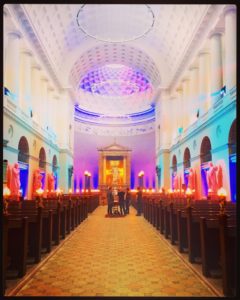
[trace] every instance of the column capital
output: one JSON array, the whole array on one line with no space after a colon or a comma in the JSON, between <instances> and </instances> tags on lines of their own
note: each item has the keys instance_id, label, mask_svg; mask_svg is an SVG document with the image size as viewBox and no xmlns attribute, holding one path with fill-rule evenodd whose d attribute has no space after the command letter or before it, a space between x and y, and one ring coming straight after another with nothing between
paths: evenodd
<instances>
[{"instance_id":1,"label":"column capital","mask_svg":"<svg viewBox=\"0 0 240 300\"><path fill-rule=\"evenodd\" d=\"M22 33L21 35L20 31L16 31L18 30L14 31L11 31L7 33L10 38L17 39L21 39L22 37Z\"/></svg>"},{"instance_id":2,"label":"column capital","mask_svg":"<svg viewBox=\"0 0 240 300\"><path fill-rule=\"evenodd\" d=\"M209 50L205 48L206 49L203 49L198 52L198 56L201 56L209 54Z\"/></svg>"},{"instance_id":3,"label":"column capital","mask_svg":"<svg viewBox=\"0 0 240 300\"><path fill-rule=\"evenodd\" d=\"M39 65L35 63L32 65L32 69L37 69L35 70L41 71L41 69L40 65Z\"/></svg>"},{"instance_id":4,"label":"column capital","mask_svg":"<svg viewBox=\"0 0 240 300\"><path fill-rule=\"evenodd\" d=\"M184 77L182 80L183 83L186 82L190 80L189 77Z\"/></svg>"},{"instance_id":5,"label":"column capital","mask_svg":"<svg viewBox=\"0 0 240 300\"><path fill-rule=\"evenodd\" d=\"M29 50L24 48L22 49L21 50L21 54L31 57L33 56L32 52Z\"/></svg>"},{"instance_id":6,"label":"column capital","mask_svg":"<svg viewBox=\"0 0 240 300\"><path fill-rule=\"evenodd\" d=\"M224 12L224 16L227 14L234 13L232 14L236 14L237 10L236 5L227 5L224 9L223 14Z\"/></svg>"},{"instance_id":7,"label":"column capital","mask_svg":"<svg viewBox=\"0 0 240 300\"><path fill-rule=\"evenodd\" d=\"M193 65L190 65L189 69L190 71L195 70L200 68L195 64L191 64Z\"/></svg>"},{"instance_id":8,"label":"column capital","mask_svg":"<svg viewBox=\"0 0 240 300\"><path fill-rule=\"evenodd\" d=\"M49 85L47 88L48 91L50 92L54 92L56 90L51 86Z\"/></svg>"},{"instance_id":9,"label":"column capital","mask_svg":"<svg viewBox=\"0 0 240 300\"><path fill-rule=\"evenodd\" d=\"M214 37L218 37L220 38L224 32L224 29L220 27L216 28L215 28L211 30L208 36L209 40L210 39Z\"/></svg>"},{"instance_id":10,"label":"column capital","mask_svg":"<svg viewBox=\"0 0 240 300\"><path fill-rule=\"evenodd\" d=\"M47 83L48 82L50 81L43 75L41 78L42 81Z\"/></svg>"},{"instance_id":11,"label":"column capital","mask_svg":"<svg viewBox=\"0 0 240 300\"><path fill-rule=\"evenodd\" d=\"M181 84L180 86L178 86L176 90L178 93L182 93L183 91Z\"/></svg>"}]
</instances>

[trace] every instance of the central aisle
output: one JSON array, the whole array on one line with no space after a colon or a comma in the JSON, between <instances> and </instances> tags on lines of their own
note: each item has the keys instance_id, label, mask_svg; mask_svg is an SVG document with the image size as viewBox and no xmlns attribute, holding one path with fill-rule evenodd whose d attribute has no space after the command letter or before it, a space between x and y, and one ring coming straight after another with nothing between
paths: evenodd
<instances>
[{"instance_id":1,"label":"central aisle","mask_svg":"<svg viewBox=\"0 0 240 300\"><path fill-rule=\"evenodd\" d=\"M134 208L130 208L130 215L123 218L104 218L107 206L100 206L77 228L65 243L54 253L22 288L17 295L22 296L51 296L55 295L68 296L215 296L205 283L174 253L161 236L143 217L136 217Z\"/></svg>"}]
</instances>

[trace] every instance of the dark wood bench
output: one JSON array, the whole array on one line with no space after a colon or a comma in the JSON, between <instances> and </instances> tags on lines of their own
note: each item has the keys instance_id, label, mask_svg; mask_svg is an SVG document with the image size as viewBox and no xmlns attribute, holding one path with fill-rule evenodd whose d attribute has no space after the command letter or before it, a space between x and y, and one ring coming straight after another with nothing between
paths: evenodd
<instances>
[{"instance_id":1,"label":"dark wood bench","mask_svg":"<svg viewBox=\"0 0 240 300\"><path fill-rule=\"evenodd\" d=\"M225 214L219 216L220 244L220 246L222 275L222 280L223 292L225 296L236 296L236 292L237 282L236 283L237 275L237 266L236 261L237 255L236 238L237 234L236 227L236 215L231 219Z\"/></svg>"},{"instance_id":2,"label":"dark wood bench","mask_svg":"<svg viewBox=\"0 0 240 300\"><path fill-rule=\"evenodd\" d=\"M4 229L5 231L4 235L5 243L3 246L3 252L5 256L4 259L4 268L7 272L7 269L15 269L18 273L18 277L22 277L26 274L27 256L28 232L28 217L13 217L6 215L3 216L4 222ZM8 277L5 271L4 273L5 280ZM8 262L9 259L9 264Z\"/></svg>"},{"instance_id":3,"label":"dark wood bench","mask_svg":"<svg viewBox=\"0 0 240 300\"><path fill-rule=\"evenodd\" d=\"M34 260L37 264L41 259L42 235L42 208L31 208L27 209L11 207L11 205L8 209L8 211L9 217L14 218L19 218L28 217L28 241L27 245L28 251L28 257L34 257Z\"/></svg>"}]
</instances>

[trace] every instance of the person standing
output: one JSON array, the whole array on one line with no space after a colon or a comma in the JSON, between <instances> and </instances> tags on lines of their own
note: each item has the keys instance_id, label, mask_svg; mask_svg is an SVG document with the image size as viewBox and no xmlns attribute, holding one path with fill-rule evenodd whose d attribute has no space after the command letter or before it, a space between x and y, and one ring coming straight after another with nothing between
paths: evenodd
<instances>
[{"instance_id":1,"label":"person standing","mask_svg":"<svg viewBox=\"0 0 240 300\"><path fill-rule=\"evenodd\" d=\"M122 189L121 187L119 193L118 191L119 203L120 211L121 215L126 214L124 206L124 196L125 194L123 190Z\"/></svg>"},{"instance_id":2,"label":"person standing","mask_svg":"<svg viewBox=\"0 0 240 300\"><path fill-rule=\"evenodd\" d=\"M136 216L141 216L142 210L142 191L141 187L138 187L137 189L138 191L136 195L137 197L137 212Z\"/></svg>"},{"instance_id":3,"label":"person standing","mask_svg":"<svg viewBox=\"0 0 240 300\"><path fill-rule=\"evenodd\" d=\"M108 208L108 215L112 215L112 209L114 201L114 199L112 191L112 187L110 186L107 192L107 196Z\"/></svg>"},{"instance_id":4,"label":"person standing","mask_svg":"<svg viewBox=\"0 0 240 300\"><path fill-rule=\"evenodd\" d=\"M129 188L126 189L125 200L125 210L126 214L129 214L129 208L131 199L131 195L130 190Z\"/></svg>"}]
</instances>

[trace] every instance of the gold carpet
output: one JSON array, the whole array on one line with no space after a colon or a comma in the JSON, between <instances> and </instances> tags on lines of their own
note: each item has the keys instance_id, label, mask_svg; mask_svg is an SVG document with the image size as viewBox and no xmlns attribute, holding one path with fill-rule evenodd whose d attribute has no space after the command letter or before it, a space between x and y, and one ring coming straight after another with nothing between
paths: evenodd
<instances>
[{"instance_id":1,"label":"gold carpet","mask_svg":"<svg viewBox=\"0 0 240 300\"><path fill-rule=\"evenodd\" d=\"M107 206L100 206L77 228L65 242L61 244L53 254L41 264L37 271L16 290L15 295L20 296L191 296L216 296L213 290L169 247L163 237L142 217L135 216L136 212L132 207L129 215L124 218L105 218Z\"/></svg>"}]
</instances>

